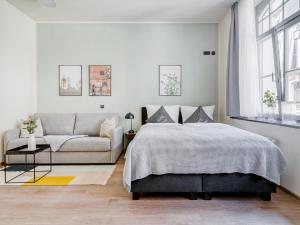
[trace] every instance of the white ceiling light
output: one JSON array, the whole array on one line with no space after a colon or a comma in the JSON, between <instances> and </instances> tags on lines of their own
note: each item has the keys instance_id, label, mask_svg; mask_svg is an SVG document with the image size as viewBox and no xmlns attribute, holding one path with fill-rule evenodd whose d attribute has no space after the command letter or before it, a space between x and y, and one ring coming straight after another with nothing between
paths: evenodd
<instances>
[{"instance_id":1,"label":"white ceiling light","mask_svg":"<svg viewBox=\"0 0 300 225\"><path fill-rule=\"evenodd\" d=\"M39 0L41 4L47 7L53 8L56 7L56 0Z\"/></svg>"}]
</instances>

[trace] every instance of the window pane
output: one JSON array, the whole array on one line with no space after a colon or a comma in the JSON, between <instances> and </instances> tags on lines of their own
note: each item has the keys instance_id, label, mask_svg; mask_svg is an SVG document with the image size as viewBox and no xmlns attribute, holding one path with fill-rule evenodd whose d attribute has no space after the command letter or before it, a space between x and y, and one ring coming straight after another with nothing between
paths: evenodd
<instances>
[{"instance_id":1,"label":"window pane","mask_svg":"<svg viewBox=\"0 0 300 225\"><path fill-rule=\"evenodd\" d=\"M274 93L275 96L277 96L276 92L277 94L276 88L275 77L273 80L272 76L268 76L270 77L263 78L261 84L262 85L261 89L262 91L261 96L263 97L261 97L263 100L264 93L267 91L271 91L269 92ZM268 108L266 104L263 104L263 112L266 113L270 113L270 108ZM274 113L278 112L274 109L275 110Z\"/></svg>"},{"instance_id":2,"label":"window pane","mask_svg":"<svg viewBox=\"0 0 300 225\"><path fill-rule=\"evenodd\" d=\"M282 108L283 120L286 121L290 120L294 120L297 118L294 118L288 115L300 116L300 104L298 103L291 103L283 102L282 104Z\"/></svg>"},{"instance_id":3,"label":"window pane","mask_svg":"<svg viewBox=\"0 0 300 225\"><path fill-rule=\"evenodd\" d=\"M264 93L269 90L270 91L276 95L276 87L275 78L271 76L263 78L262 79L262 89L263 93Z\"/></svg>"},{"instance_id":4,"label":"window pane","mask_svg":"<svg viewBox=\"0 0 300 225\"><path fill-rule=\"evenodd\" d=\"M263 33L269 30L270 29L269 22L269 17L265 18L262 22L262 33Z\"/></svg>"},{"instance_id":5,"label":"window pane","mask_svg":"<svg viewBox=\"0 0 300 225\"><path fill-rule=\"evenodd\" d=\"M259 22L258 25L258 33L259 35L263 33L262 22Z\"/></svg>"},{"instance_id":6,"label":"window pane","mask_svg":"<svg viewBox=\"0 0 300 225\"><path fill-rule=\"evenodd\" d=\"M283 1L281 0L271 0L270 3L271 12L272 12L277 9L277 8L283 4Z\"/></svg>"},{"instance_id":7,"label":"window pane","mask_svg":"<svg viewBox=\"0 0 300 225\"><path fill-rule=\"evenodd\" d=\"M287 46L286 53L286 68L289 72L289 70L293 70L299 68L300 68L300 22L287 29L286 40L286 48Z\"/></svg>"},{"instance_id":8,"label":"window pane","mask_svg":"<svg viewBox=\"0 0 300 225\"><path fill-rule=\"evenodd\" d=\"M289 1L285 3L284 8L284 17L286 18L290 16L299 10L299 0L289 0Z\"/></svg>"},{"instance_id":9,"label":"window pane","mask_svg":"<svg viewBox=\"0 0 300 225\"><path fill-rule=\"evenodd\" d=\"M260 72L261 76L272 75L270 74L274 73L274 69L273 50L272 39L273 38L269 37L260 42L259 47L260 66Z\"/></svg>"},{"instance_id":10,"label":"window pane","mask_svg":"<svg viewBox=\"0 0 300 225\"><path fill-rule=\"evenodd\" d=\"M287 101L296 102L300 102L300 71L292 71L294 72L287 73L286 76L286 93Z\"/></svg>"},{"instance_id":11,"label":"window pane","mask_svg":"<svg viewBox=\"0 0 300 225\"><path fill-rule=\"evenodd\" d=\"M268 5L266 6L265 7L258 16L258 21L260 21L265 18L269 16L269 6Z\"/></svg>"},{"instance_id":12,"label":"window pane","mask_svg":"<svg viewBox=\"0 0 300 225\"><path fill-rule=\"evenodd\" d=\"M280 67L280 71L281 75L280 73L281 81L281 88L283 92L284 89L284 81L283 83L284 79L283 75L284 69L284 32L282 31L278 33L277 37L279 53Z\"/></svg>"},{"instance_id":13,"label":"window pane","mask_svg":"<svg viewBox=\"0 0 300 225\"><path fill-rule=\"evenodd\" d=\"M271 14L271 27L273 27L282 21L282 7L280 8Z\"/></svg>"},{"instance_id":14,"label":"window pane","mask_svg":"<svg viewBox=\"0 0 300 225\"><path fill-rule=\"evenodd\" d=\"M279 54L280 64L280 70L283 71L283 67L284 55L284 32L282 31L278 33L277 36Z\"/></svg>"}]
</instances>

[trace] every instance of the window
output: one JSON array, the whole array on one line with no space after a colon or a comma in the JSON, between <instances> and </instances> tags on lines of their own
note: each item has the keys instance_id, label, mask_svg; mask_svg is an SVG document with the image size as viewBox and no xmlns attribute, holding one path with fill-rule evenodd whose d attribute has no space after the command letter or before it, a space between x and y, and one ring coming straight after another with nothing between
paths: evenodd
<instances>
[{"instance_id":1,"label":"window","mask_svg":"<svg viewBox=\"0 0 300 225\"><path fill-rule=\"evenodd\" d=\"M261 34L269 30L270 26L269 15L269 8L268 6L263 9L258 17L258 33Z\"/></svg>"},{"instance_id":2,"label":"window","mask_svg":"<svg viewBox=\"0 0 300 225\"><path fill-rule=\"evenodd\" d=\"M291 23L293 24L288 26L284 29L285 39L285 52L281 53L284 57L285 62L283 75L284 85L283 89L284 93L282 108L283 115L288 119L292 119L293 116L300 117L300 22L295 23Z\"/></svg>"},{"instance_id":3,"label":"window","mask_svg":"<svg viewBox=\"0 0 300 225\"><path fill-rule=\"evenodd\" d=\"M263 96L263 92L264 93L269 90L273 93L276 93L276 85L274 76L275 74L274 64L273 57L273 53L272 38L271 36L267 36L267 37L263 39L258 42L259 62L259 67L260 75L259 73L260 85L260 96ZM262 106L262 112L263 112L267 113L268 109L263 104Z\"/></svg>"},{"instance_id":4,"label":"window","mask_svg":"<svg viewBox=\"0 0 300 225\"><path fill-rule=\"evenodd\" d=\"M267 114L269 109L262 103L263 95L267 90L276 95L279 103L276 107L276 113L280 115L283 120L295 120L300 121L300 13L299 8L300 4L300 0L265 0L256 6L257 38L259 63L260 94L262 114Z\"/></svg>"},{"instance_id":5,"label":"window","mask_svg":"<svg viewBox=\"0 0 300 225\"><path fill-rule=\"evenodd\" d=\"M284 5L284 19L288 18L290 16L299 10L299 0L288 0L290 1L286 1L286 3Z\"/></svg>"},{"instance_id":6,"label":"window","mask_svg":"<svg viewBox=\"0 0 300 225\"><path fill-rule=\"evenodd\" d=\"M286 30L286 43L287 50L286 52L287 54L286 59L287 57L286 63L287 71L296 70L300 69L300 22L298 22L298 23L290 27Z\"/></svg>"},{"instance_id":7,"label":"window","mask_svg":"<svg viewBox=\"0 0 300 225\"><path fill-rule=\"evenodd\" d=\"M260 35L268 31L272 28L299 11L300 0L265 0L256 7L257 21L257 30L258 35Z\"/></svg>"}]
</instances>

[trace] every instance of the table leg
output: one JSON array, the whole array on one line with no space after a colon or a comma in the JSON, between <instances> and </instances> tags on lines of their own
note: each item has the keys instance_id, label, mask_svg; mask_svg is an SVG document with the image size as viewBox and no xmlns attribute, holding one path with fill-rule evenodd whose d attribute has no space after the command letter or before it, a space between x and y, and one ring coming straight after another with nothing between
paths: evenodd
<instances>
[{"instance_id":1,"label":"table leg","mask_svg":"<svg viewBox=\"0 0 300 225\"><path fill-rule=\"evenodd\" d=\"M35 163L35 154L33 155L34 161L33 165L34 169L34 182L36 182L36 176Z\"/></svg>"},{"instance_id":2,"label":"table leg","mask_svg":"<svg viewBox=\"0 0 300 225\"><path fill-rule=\"evenodd\" d=\"M6 166L7 168L6 163L7 159L6 161L7 155L5 155L4 167L5 177L5 183L7 183L7 171Z\"/></svg>"},{"instance_id":3,"label":"table leg","mask_svg":"<svg viewBox=\"0 0 300 225\"><path fill-rule=\"evenodd\" d=\"M25 154L25 170L28 171L28 167L27 154Z\"/></svg>"},{"instance_id":4,"label":"table leg","mask_svg":"<svg viewBox=\"0 0 300 225\"><path fill-rule=\"evenodd\" d=\"M52 152L51 148L49 149L50 155L50 171L52 171Z\"/></svg>"}]
</instances>

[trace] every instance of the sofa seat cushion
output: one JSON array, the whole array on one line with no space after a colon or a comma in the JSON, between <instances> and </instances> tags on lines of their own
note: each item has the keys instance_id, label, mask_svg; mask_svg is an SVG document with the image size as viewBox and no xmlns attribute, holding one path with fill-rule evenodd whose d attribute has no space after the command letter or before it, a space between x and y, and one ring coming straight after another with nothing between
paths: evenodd
<instances>
[{"instance_id":1,"label":"sofa seat cushion","mask_svg":"<svg viewBox=\"0 0 300 225\"><path fill-rule=\"evenodd\" d=\"M62 152L103 152L110 151L111 143L109 138L95 137L84 137L80 138L77 138L71 139L65 142L61 147L59 151Z\"/></svg>"},{"instance_id":2,"label":"sofa seat cushion","mask_svg":"<svg viewBox=\"0 0 300 225\"><path fill-rule=\"evenodd\" d=\"M28 144L28 139L26 138L20 138L12 140L7 143L7 148L8 150ZM36 143L39 144L46 144L45 139L41 137L42 138L34 138L36 139Z\"/></svg>"}]
</instances>

